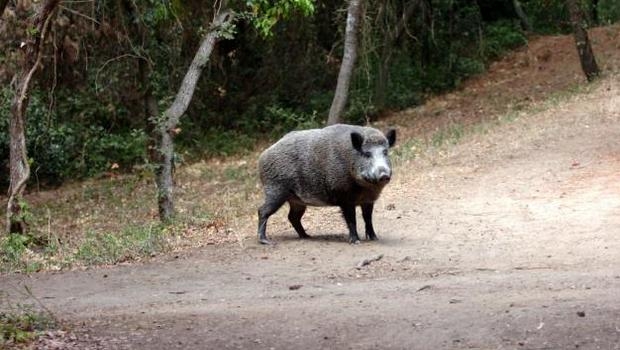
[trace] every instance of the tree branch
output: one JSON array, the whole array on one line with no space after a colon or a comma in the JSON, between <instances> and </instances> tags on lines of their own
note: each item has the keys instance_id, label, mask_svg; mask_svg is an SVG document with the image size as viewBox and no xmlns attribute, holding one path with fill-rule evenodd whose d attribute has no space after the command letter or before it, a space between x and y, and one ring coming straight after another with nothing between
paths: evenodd
<instances>
[{"instance_id":1,"label":"tree branch","mask_svg":"<svg viewBox=\"0 0 620 350\"><path fill-rule=\"evenodd\" d=\"M172 130L178 123L180 118L186 111L193 96L197 82L204 67L207 63L209 59L214 46L219 38L218 30L224 25L229 23L233 20L234 12L227 10L217 15L213 21L211 26L206 36L202 41L200 46L195 56L190 65L177 94L172 104L164 113L166 117L165 130Z\"/></svg>"}]
</instances>

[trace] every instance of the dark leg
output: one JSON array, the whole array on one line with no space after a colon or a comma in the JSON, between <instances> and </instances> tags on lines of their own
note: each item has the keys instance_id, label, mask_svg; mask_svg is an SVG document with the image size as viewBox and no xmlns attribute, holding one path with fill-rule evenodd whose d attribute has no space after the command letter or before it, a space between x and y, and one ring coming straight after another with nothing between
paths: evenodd
<instances>
[{"instance_id":1,"label":"dark leg","mask_svg":"<svg viewBox=\"0 0 620 350\"><path fill-rule=\"evenodd\" d=\"M264 204L259 208L258 213L259 222L258 223L258 239L261 244L272 244L272 242L266 238L266 227L268 218L278 210L286 201L285 196L281 195L274 196L269 194L265 190L266 194L266 199Z\"/></svg>"},{"instance_id":2,"label":"dark leg","mask_svg":"<svg viewBox=\"0 0 620 350\"><path fill-rule=\"evenodd\" d=\"M293 202L289 201L290 209L288 216L290 222L298 234L300 238L304 239L311 238L305 231L301 223L301 219L306 210L306 206L304 205L292 203Z\"/></svg>"},{"instance_id":3,"label":"dark leg","mask_svg":"<svg viewBox=\"0 0 620 350\"><path fill-rule=\"evenodd\" d=\"M374 230L372 222L372 214L374 206L374 203L365 203L361 205L362 210L362 214L365 224L365 228L366 236L368 240L376 240L378 239Z\"/></svg>"},{"instance_id":4,"label":"dark leg","mask_svg":"<svg viewBox=\"0 0 620 350\"><path fill-rule=\"evenodd\" d=\"M349 231L349 239L350 243L354 244L358 244L360 243L356 225L355 206L353 205L340 206Z\"/></svg>"}]
</instances>

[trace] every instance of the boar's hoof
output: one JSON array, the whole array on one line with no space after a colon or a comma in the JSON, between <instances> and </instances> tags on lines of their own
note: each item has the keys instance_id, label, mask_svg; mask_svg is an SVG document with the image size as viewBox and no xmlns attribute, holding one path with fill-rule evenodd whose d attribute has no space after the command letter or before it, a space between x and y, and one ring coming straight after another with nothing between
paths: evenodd
<instances>
[{"instance_id":1,"label":"boar's hoof","mask_svg":"<svg viewBox=\"0 0 620 350\"><path fill-rule=\"evenodd\" d=\"M260 244L267 245L275 245L275 242L272 241L266 238L260 238L259 241Z\"/></svg>"},{"instance_id":2,"label":"boar's hoof","mask_svg":"<svg viewBox=\"0 0 620 350\"><path fill-rule=\"evenodd\" d=\"M313 237L309 235L304 233L305 234L299 234L299 238L302 239L310 239Z\"/></svg>"},{"instance_id":3,"label":"boar's hoof","mask_svg":"<svg viewBox=\"0 0 620 350\"><path fill-rule=\"evenodd\" d=\"M371 241L375 241L378 240L378 236L377 238L376 234L371 234L373 235L367 235L367 239Z\"/></svg>"},{"instance_id":4,"label":"boar's hoof","mask_svg":"<svg viewBox=\"0 0 620 350\"><path fill-rule=\"evenodd\" d=\"M350 240L351 245L352 244L357 245L361 244L360 240L358 239L354 239Z\"/></svg>"}]
</instances>

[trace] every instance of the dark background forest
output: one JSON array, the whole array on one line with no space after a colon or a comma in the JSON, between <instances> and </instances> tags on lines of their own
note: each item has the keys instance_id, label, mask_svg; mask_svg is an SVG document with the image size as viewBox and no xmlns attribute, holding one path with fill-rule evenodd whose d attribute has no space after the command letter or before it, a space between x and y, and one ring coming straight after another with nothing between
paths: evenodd
<instances>
[{"instance_id":1,"label":"dark background forest","mask_svg":"<svg viewBox=\"0 0 620 350\"><path fill-rule=\"evenodd\" d=\"M149 170L149 109L164 110L174 97L204 31L213 16L213 7L201 1L63 1L53 22L43 54L44 68L35 81L27 113L27 147L32 169L30 189L60 185L65 182L99 175L108 171L131 172ZM258 141L277 137L293 129L323 125L332 99L342 53L346 6L344 1L316 1L313 14L294 13L288 18L279 20L266 36L241 15L234 30L218 44L200 81L188 110L178 127L176 162L188 162L205 157L225 156L251 150ZM463 79L483 72L489 63L507 51L526 44L530 35L564 33L571 31L568 12L562 0L524 0L520 2L529 23L518 17L513 1L416 0L412 1L383 0L365 3L360 33L360 50L345 117L347 122L358 124L378 119L387 112L418 105L429 96L457 88ZM20 64L18 50L29 29L23 20L33 9L28 1L9 1L0 27L0 97L0 163L0 188L8 188L9 147L8 121L14 89L12 81ZM616 0L582 1L589 27L615 22L620 18L620 5Z\"/></svg>"}]
</instances>

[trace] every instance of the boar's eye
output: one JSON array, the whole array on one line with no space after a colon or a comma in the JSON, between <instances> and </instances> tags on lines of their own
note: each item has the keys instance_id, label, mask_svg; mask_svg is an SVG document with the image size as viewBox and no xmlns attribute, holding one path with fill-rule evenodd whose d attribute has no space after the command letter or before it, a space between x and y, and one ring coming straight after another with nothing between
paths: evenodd
<instances>
[{"instance_id":1,"label":"boar's eye","mask_svg":"<svg viewBox=\"0 0 620 350\"><path fill-rule=\"evenodd\" d=\"M387 156L388 154L388 150L387 149L383 151L383 155Z\"/></svg>"},{"instance_id":2,"label":"boar's eye","mask_svg":"<svg viewBox=\"0 0 620 350\"><path fill-rule=\"evenodd\" d=\"M367 158L370 158L372 154L370 153L372 152L365 151L361 153L363 154L362 155Z\"/></svg>"}]
</instances>

